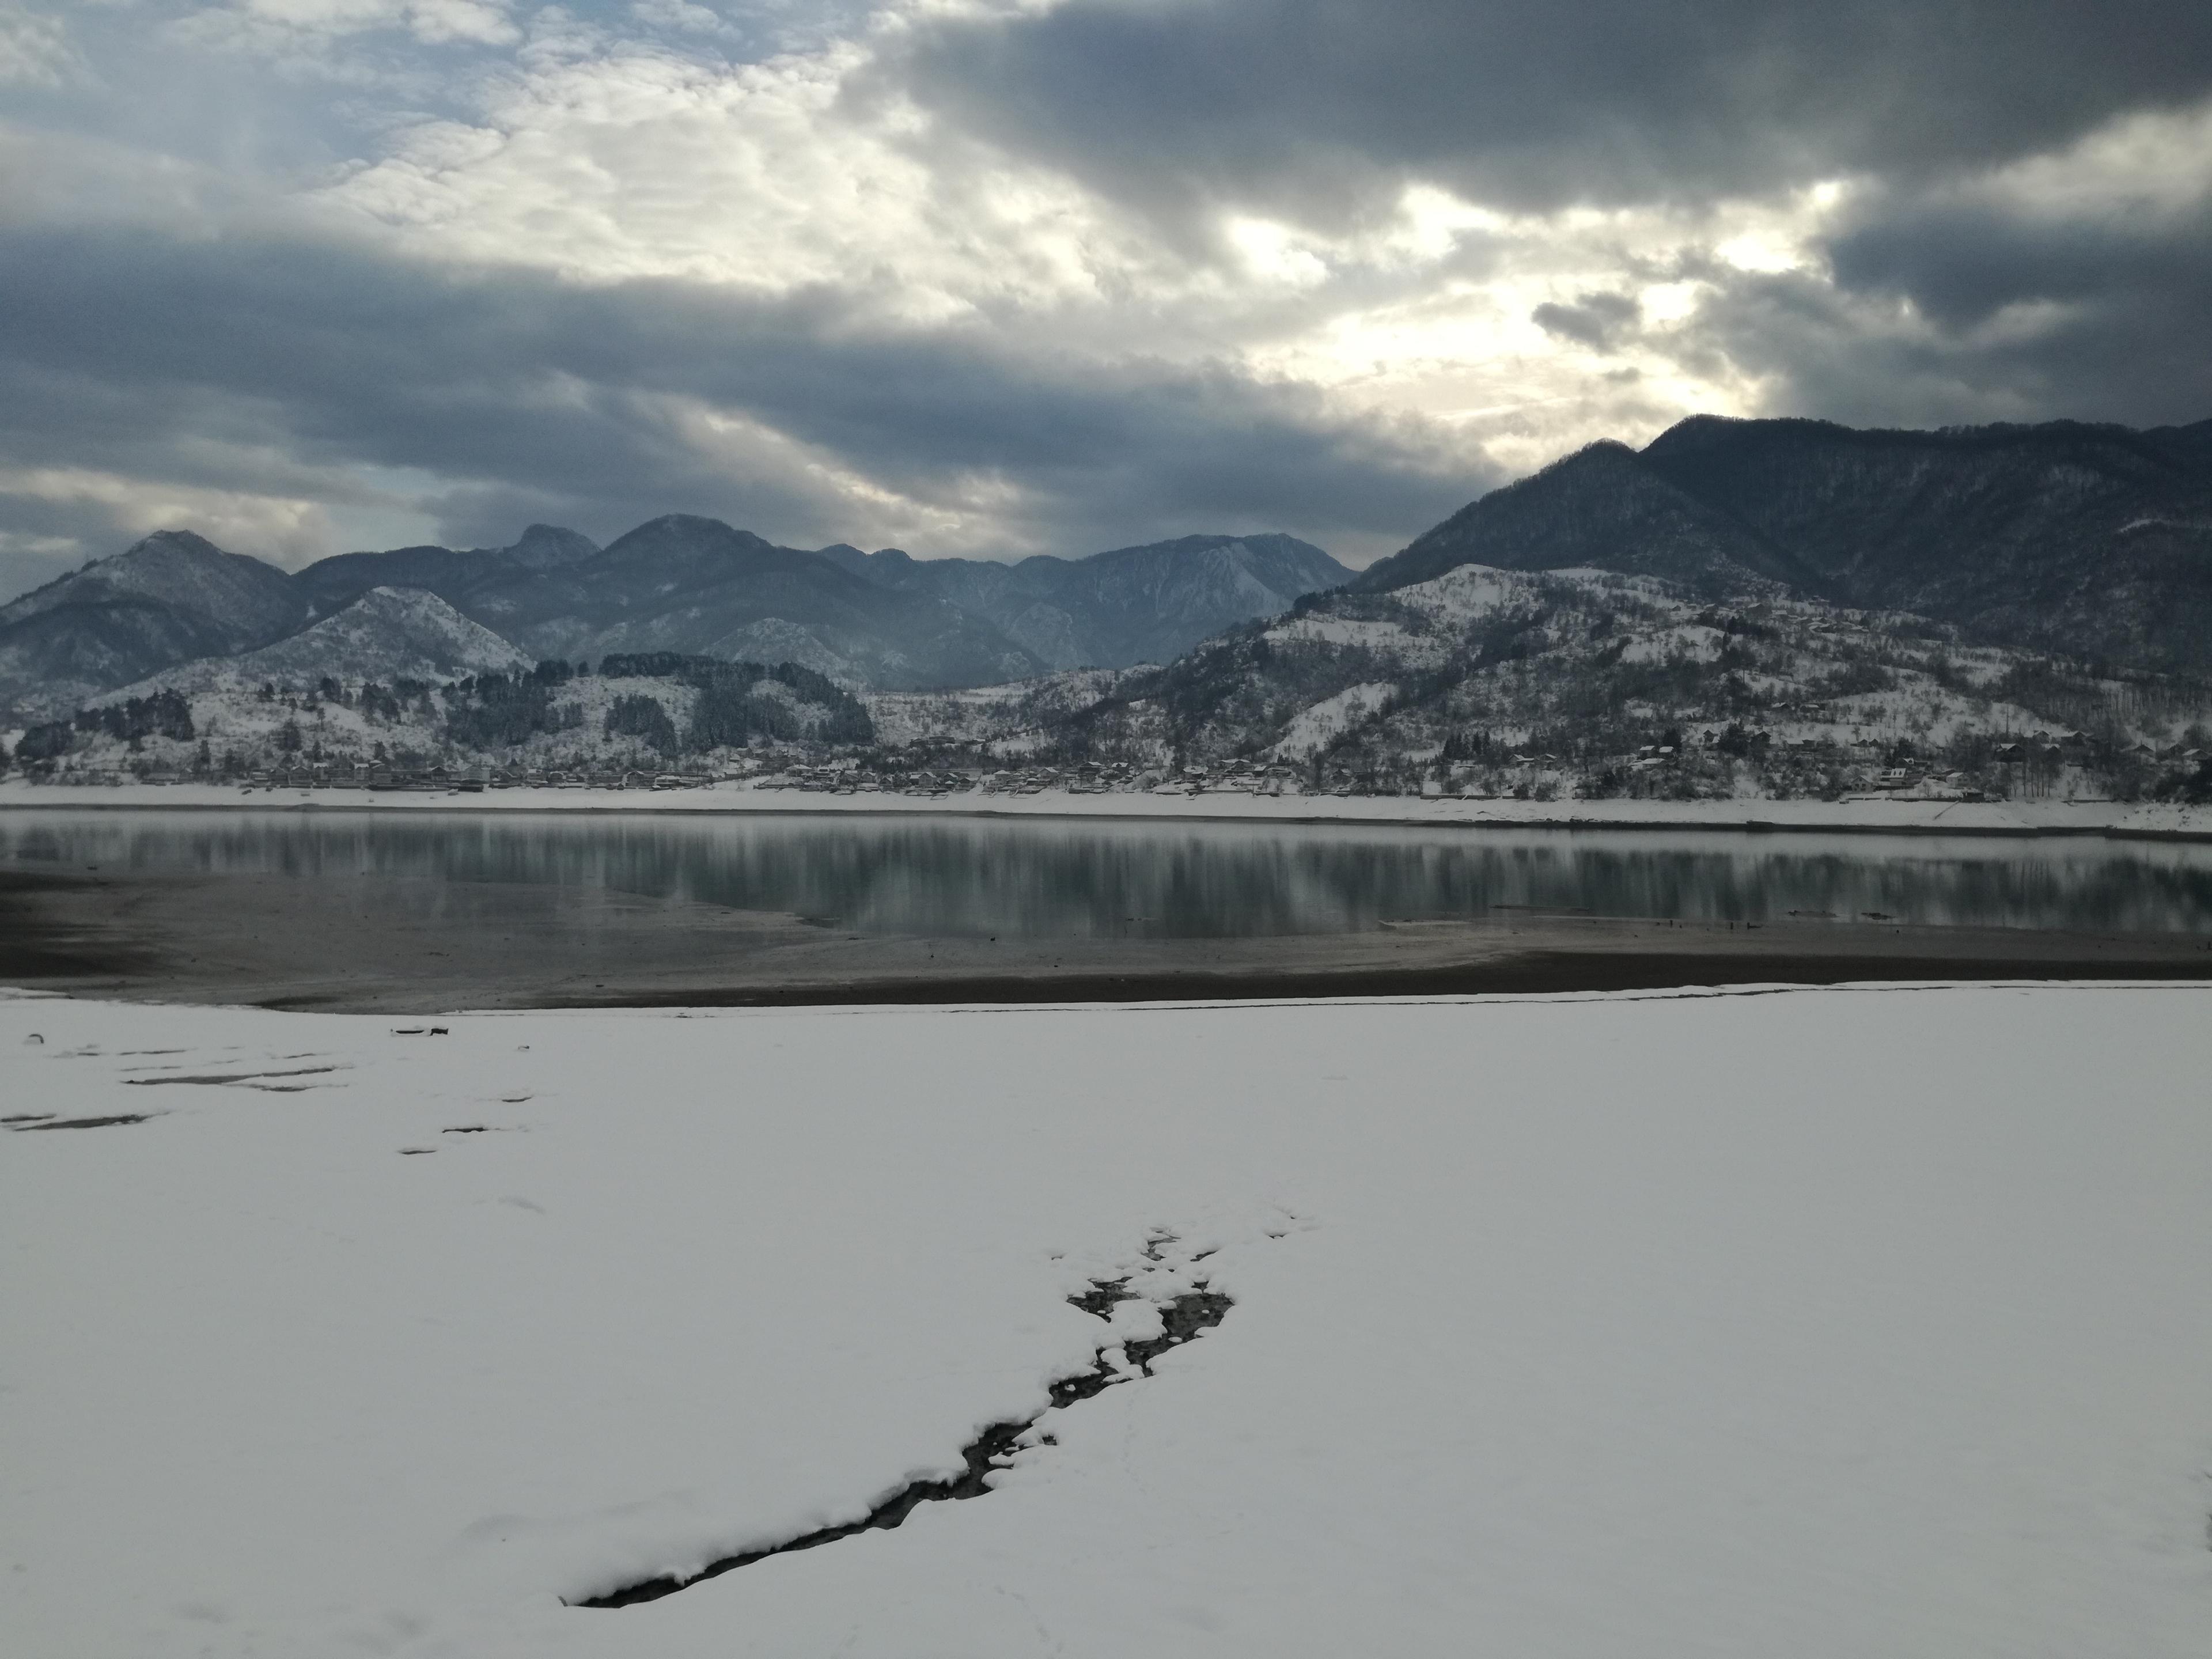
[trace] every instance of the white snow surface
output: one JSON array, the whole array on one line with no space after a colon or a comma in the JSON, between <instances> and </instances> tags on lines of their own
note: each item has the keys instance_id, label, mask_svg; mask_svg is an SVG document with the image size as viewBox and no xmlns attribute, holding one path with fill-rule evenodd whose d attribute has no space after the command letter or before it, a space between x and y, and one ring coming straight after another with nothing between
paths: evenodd
<instances>
[{"instance_id":1,"label":"white snow surface","mask_svg":"<svg viewBox=\"0 0 2212 1659\"><path fill-rule=\"evenodd\" d=\"M1276 645L1312 643L1393 653L1412 662L1441 659L1444 653L1440 644L1418 637L1398 623L1316 615L1279 623L1267 630L1267 640Z\"/></svg>"},{"instance_id":2,"label":"white snow surface","mask_svg":"<svg viewBox=\"0 0 2212 1659\"><path fill-rule=\"evenodd\" d=\"M1546 580L1577 582L1595 586L1622 586L1622 578L1607 579L1606 574L1581 567L1534 574L1468 563L1436 578L1396 591L1393 597L1443 623L1464 623L1506 606L1534 603L1543 595ZM1629 579L1623 591L1633 591L1647 599L1670 598L1655 584Z\"/></svg>"},{"instance_id":3,"label":"white snow surface","mask_svg":"<svg viewBox=\"0 0 2212 1659\"><path fill-rule=\"evenodd\" d=\"M411 1036L385 1019L0 998L0 1092L8 1115L155 1113L139 1125L0 1134L0 1647L22 1656L622 1656L1700 1655L1700 1659L2201 1657L2212 1622L2212 1228L2203 1065L2212 988L1928 988L1194 1007L457 1015ZM1030 1413L1113 1332L1063 1301L1167 1231L1166 1267L1236 1297L1225 1322L1131 1381L1055 1413L990 1494L612 1612L561 1601L856 1515L915 1474L946 1471L981 1425Z\"/></svg>"}]
</instances>

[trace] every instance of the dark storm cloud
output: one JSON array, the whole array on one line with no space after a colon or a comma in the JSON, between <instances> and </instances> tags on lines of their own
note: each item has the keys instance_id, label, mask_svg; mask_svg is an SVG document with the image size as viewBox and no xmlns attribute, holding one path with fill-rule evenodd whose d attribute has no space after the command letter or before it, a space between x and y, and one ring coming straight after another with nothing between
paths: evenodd
<instances>
[{"instance_id":1,"label":"dark storm cloud","mask_svg":"<svg viewBox=\"0 0 2212 1659\"><path fill-rule=\"evenodd\" d=\"M1598 292L1581 295L1572 305L1546 303L1534 307L1530 319L1556 337L1568 340L1601 352L1611 350L1619 338L1632 327L1640 314L1640 302L1630 296Z\"/></svg>"},{"instance_id":2,"label":"dark storm cloud","mask_svg":"<svg viewBox=\"0 0 2212 1659\"><path fill-rule=\"evenodd\" d=\"M1336 0L1076 0L1047 13L1009 19L949 19L924 27L857 96L902 88L956 124L1027 156L1048 158L1124 198L1173 217L1231 201L1316 222L1341 219L1410 177L1449 185L1487 204L1531 207L1704 198L1863 169L1899 178L1988 162L2059 145L2120 110L2186 104L2212 89L2212 9L2199 0L1832 0L1821 4L1776 4L1773 0L1574 0L1533 6L1523 0L1390 0L1351 6Z\"/></svg>"},{"instance_id":3,"label":"dark storm cloud","mask_svg":"<svg viewBox=\"0 0 2212 1659\"><path fill-rule=\"evenodd\" d=\"M410 264L363 247L306 241L173 240L149 231L18 231L0 243L0 307L10 319L11 349L0 363L0 448L15 465L88 467L174 483L276 489L318 467L415 468L450 482L441 504L455 541L509 538L525 518L558 515L602 536L672 509L716 514L782 538L826 542L848 533L787 454L744 477L684 424L693 406L738 413L822 451L871 481L957 509L947 481L981 473L1029 492L1018 526L1070 552L1195 526L1292 526L1304 533L1411 533L1497 479L1452 457L1419 424L1340 416L1311 388L1125 358L1106 362L1017 348L984 330L902 333L862 325L866 298L815 293L771 301L668 280L591 287L517 269L461 275Z\"/></svg>"},{"instance_id":4,"label":"dark storm cloud","mask_svg":"<svg viewBox=\"0 0 2212 1659\"><path fill-rule=\"evenodd\" d=\"M1938 198L1879 206L1832 240L1828 251L1836 283L1847 293L1891 293L1908 297L1927 316L1948 330L1972 329L2005 307L2037 301L2116 305L2153 304L2166 311L2202 307L2212 295L2212 203L2178 215L2115 216L2100 203L2092 213L2059 213L1971 198L1962 200Z\"/></svg>"},{"instance_id":5,"label":"dark storm cloud","mask_svg":"<svg viewBox=\"0 0 2212 1659\"><path fill-rule=\"evenodd\" d=\"M1686 333L1743 369L1777 380L1776 404L1853 422L1888 425L2067 416L2139 425L2191 422L2212 416L2212 201L2181 211L2115 213L2102 201L2067 211L1972 191L1937 191L1876 198L1828 245L1830 277L1740 276L1728 281Z\"/></svg>"}]
</instances>

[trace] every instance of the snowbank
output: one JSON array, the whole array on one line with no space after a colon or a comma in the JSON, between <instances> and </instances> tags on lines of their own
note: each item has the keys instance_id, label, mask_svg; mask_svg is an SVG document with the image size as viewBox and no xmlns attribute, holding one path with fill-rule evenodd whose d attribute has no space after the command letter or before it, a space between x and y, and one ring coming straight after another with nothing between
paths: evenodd
<instances>
[{"instance_id":1,"label":"snowbank","mask_svg":"<svg viewBox=\"0 0 2212 1659\"><path fill-rule=\"evenodd\" d=\"M22 807L332 808L347 810L950 814L955 816L1182 818L1261 822L1584 828L1741 828L1755 830L1966 834L2108 834L2192 839L2212 838L2212 806L2060 801L1968 803L1902 797L1849 798L1840 800L1530 800L1316 795L1266 796L1224 790L1193 796L1139 793L1078 793L1060 788L1019 795L965 792L935 797L889 793L836 794L734 782L684 791L632 792L581 789L510 789L473 793L255 788L205 785L94 787L35 786L13 779L0 782L0 810Z\"/></svg>"},{"instance_id":2,"label":"snowbank","mask_svg":"<svg viewBox=\"0 0 2212 1659\"><path fill-rule=\"evenodd\" d=\"M2039 988L987 1012L454 1016L438 1024L0 999L0 1091L8 1115L144 1121L0 1133L1 1624L10 1652L44 1655L684 1656L1654 1654L1972 1659L2046 1651L2197 1659L2212 1621L2212 1218L2201 1183L2212 1149L2198 1065L2212 989ZM1234 1306L1145 1377L1055 1412L989 1494L613 1612L561 1603L855 1516L909 1478L948 1473L980 1427L1028 1413L1116 1332L1065 1298L1127 1270L1161 1235Z\"/></svg>"}]
</instances>

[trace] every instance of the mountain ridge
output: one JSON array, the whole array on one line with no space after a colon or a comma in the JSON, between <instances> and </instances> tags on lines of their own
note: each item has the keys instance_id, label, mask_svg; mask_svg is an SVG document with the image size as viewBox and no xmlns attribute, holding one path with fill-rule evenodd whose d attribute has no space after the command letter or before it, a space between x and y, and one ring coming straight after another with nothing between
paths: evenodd
<instances>
[{"instance_id":1,"label":"mountain ridge","mask_svg":"<svg viewBox=\"0 0 2212 1659\"><path fill-rule=\"evenodd\" d=\"M1768 590L1856 607L1909 611L1964 628L1969 637L2186 672L2212 668L2212 422L2145 430L2072 422L1920 430L1855 429L1830 422L1693 416L1636 451L1613 442L1594 445L1474 501L1359 577L1355 590L1378 593L1428 580L1467 563L1528 571L1584 567L1671 580L1714 599L1750 599Z\"/></svg>"}]
</instances>

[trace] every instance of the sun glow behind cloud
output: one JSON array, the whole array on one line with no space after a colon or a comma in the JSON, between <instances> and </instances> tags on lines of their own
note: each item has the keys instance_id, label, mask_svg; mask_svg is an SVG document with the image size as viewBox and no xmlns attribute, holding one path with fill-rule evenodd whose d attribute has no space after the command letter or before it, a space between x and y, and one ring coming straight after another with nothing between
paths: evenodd
<instances>
[{"instance_id":1,"label":"sun glow behind cloud","mask_svg":"<svg viewBox=\"0 0 2212 1659\"><path fill-rule=\"evenodd\" d=\"M1393 212L1346 234L1221 208L1210 245L1178 246L1073 179L981 144L938 142L928 116L909 106L854 107L848 88L873 61L869 37L899 25L886 13L855 37L754 63L717 64L632 41L577 52L568 20L538 23L518 71L488 83L476 118L406 125L319 196L385 228L417 258L536 263L586 283L674 276L782 296L829 286L860 296L877 322L921 330L985 317L995 328L1107 351L1236 363L1258 375L1299 380L1364 409L1432 417L1465 448L1471 477L1498 453L1517 466L1600 435L1646 435L1689 409L1738 409L1741 384L1684 373L1657 343L1561 339L1532 319L1539 308L1596 290L1632 293L1651 329L1683 321L1706 289L1697 279L1649 277L1715 261L1747 271L1799 270L1836 190L1697 209L1507 215L1422 180L1404 186Z\"/></svg>"}]
</instances>

